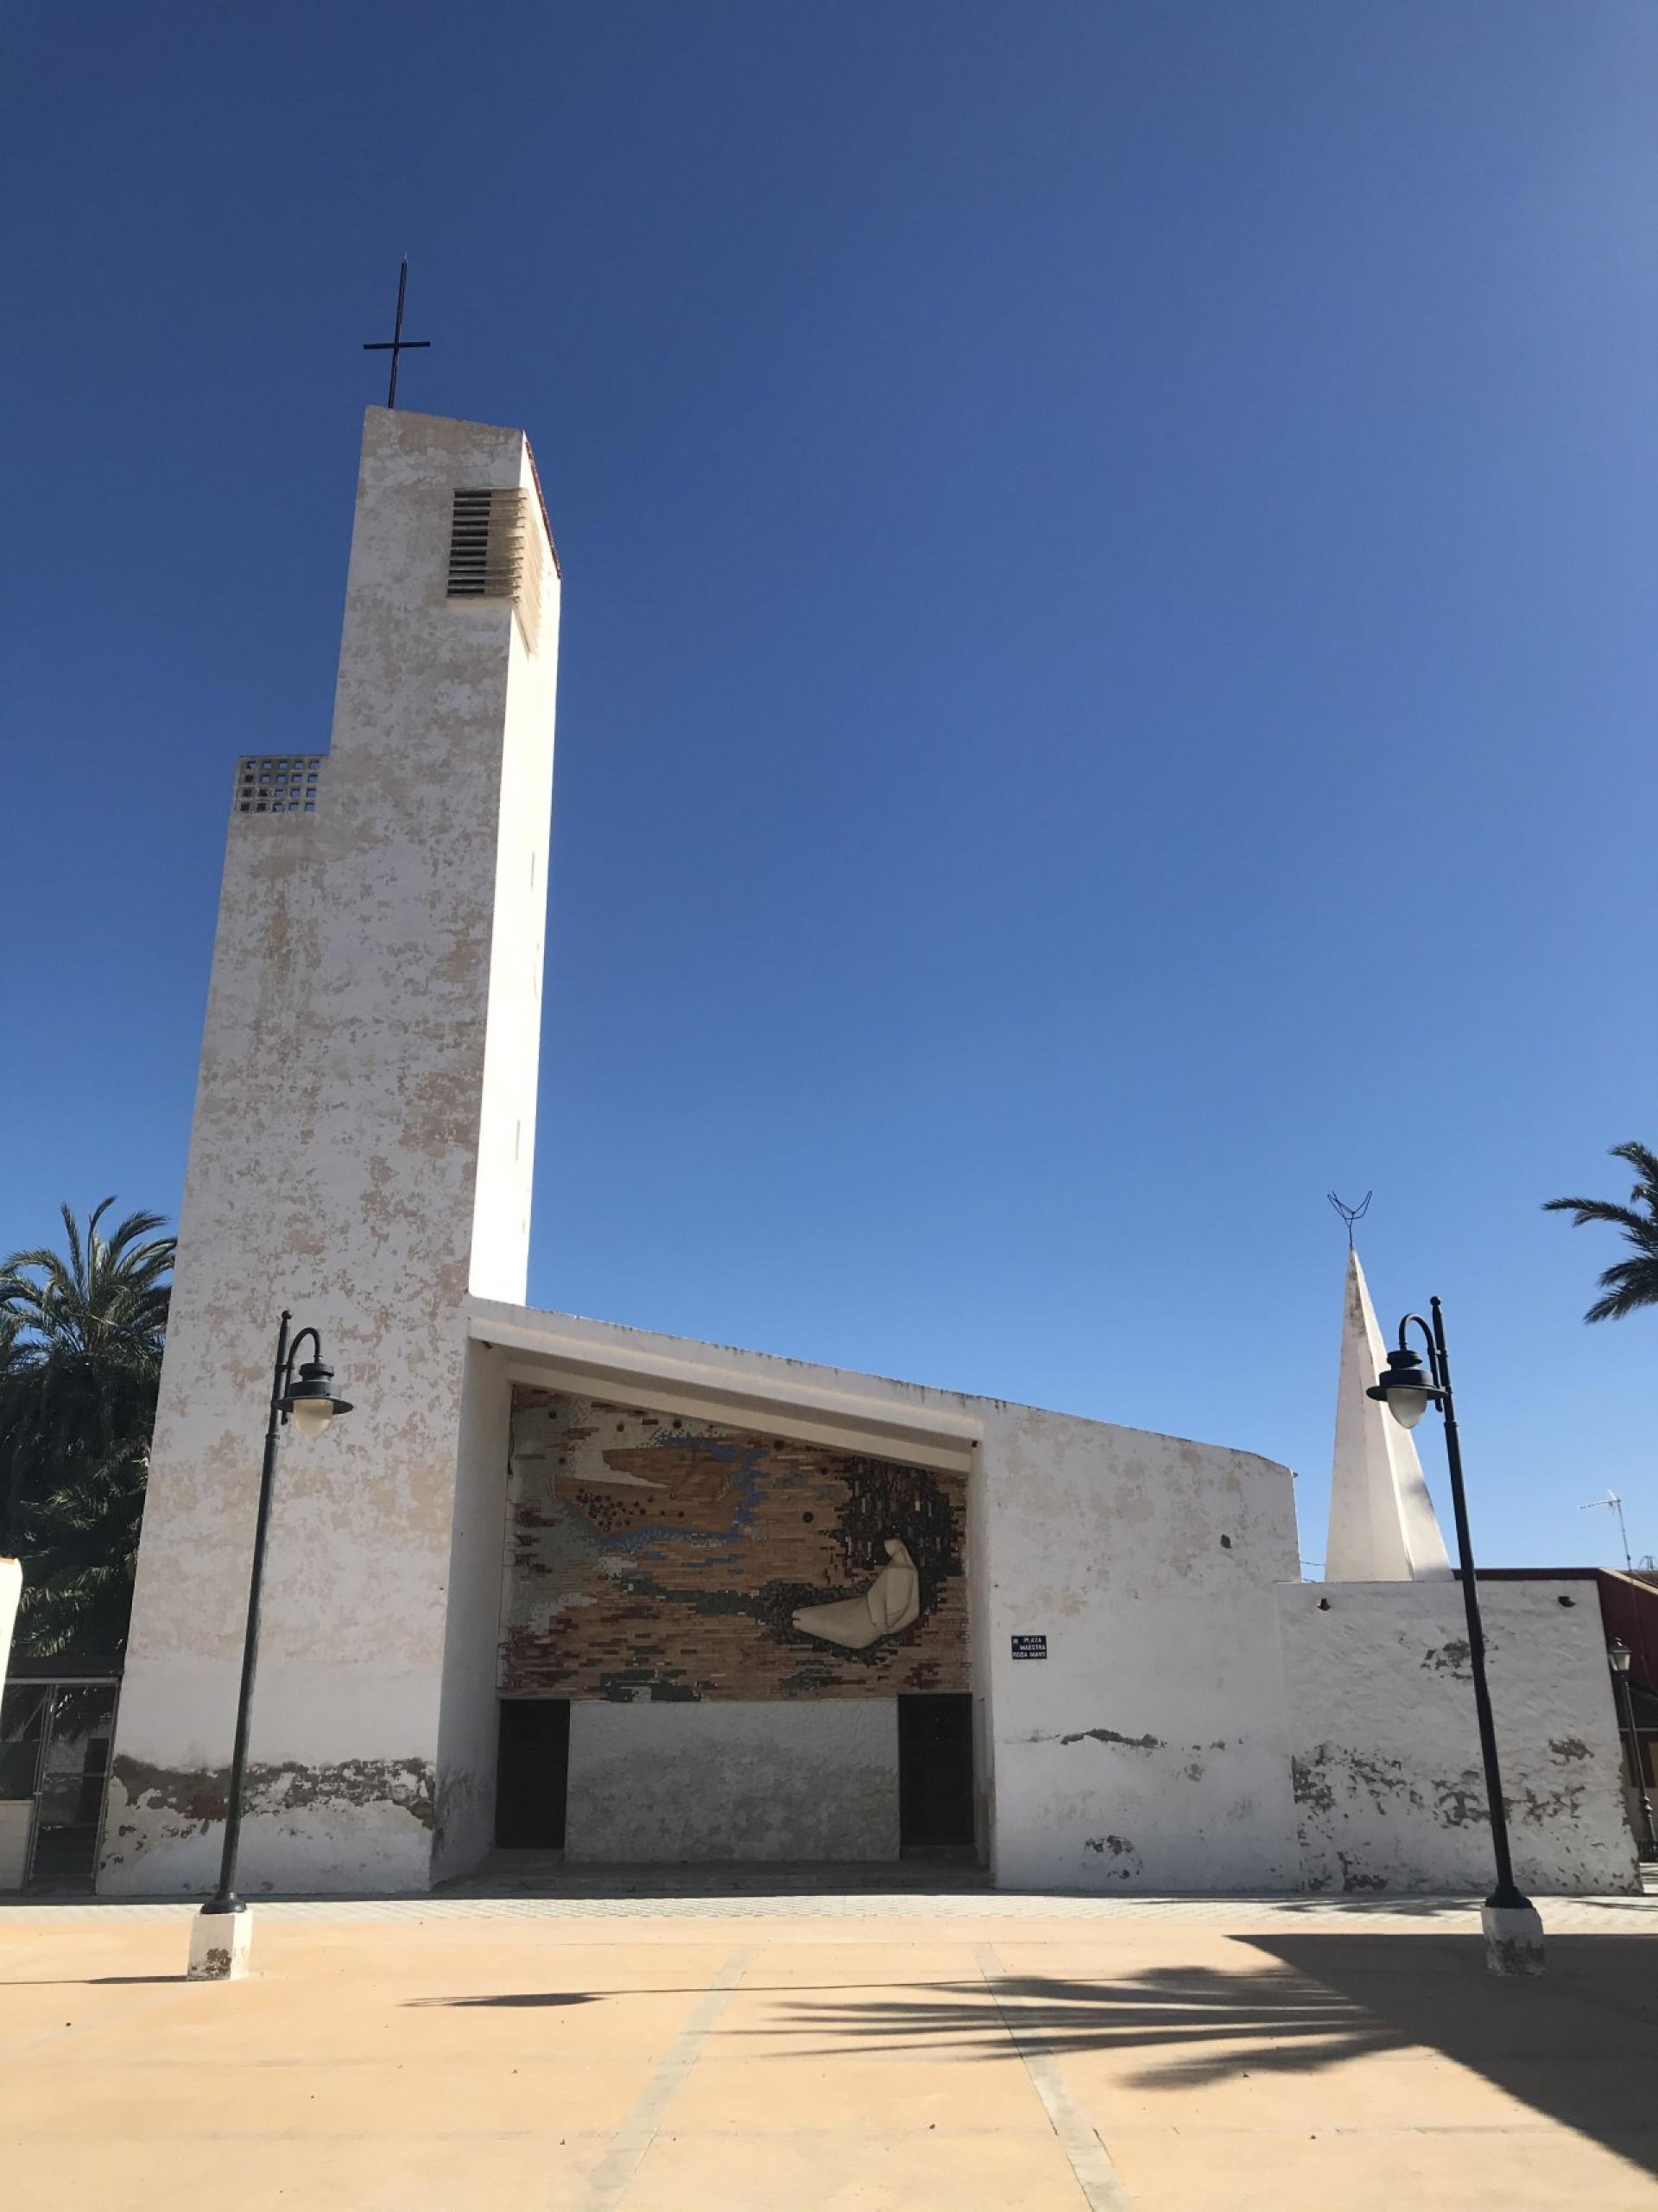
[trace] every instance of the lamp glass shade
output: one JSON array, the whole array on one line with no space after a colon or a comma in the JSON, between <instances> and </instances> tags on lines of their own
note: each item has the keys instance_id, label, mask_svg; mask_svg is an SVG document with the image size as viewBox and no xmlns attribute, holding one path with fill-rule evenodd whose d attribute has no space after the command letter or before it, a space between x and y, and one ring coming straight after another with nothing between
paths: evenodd
<instances>
[{"instance_id":1,"label":"lamp glass shade","mask_svg":"<svg viewBox=\"0 0 1658 2212\"><path fill-rule=\"evenodd\" d=\"M291 1418L302 1436L313 1440L324 1431L334 1417L335 1404L331 1398L296 1398L290 1405Z\"/></svg>"},{"instance_id":2,"label":"lamp glass shade","mask_svg":"<svg viewBox=\"0 0 1658 2212\"><path fill-rule=\"evenodd\" d=\"M1386 1390L1385 1403L1393 1417L1406 1429L1412 1429L1421 1422L1430 1401L1430 1393L1425 1387L1396 1384Z\"/></svg>"},{"instance_id":3,"label":"lamp glass shade","mask_svg":"<svg viewBox=\"0 0 1658 2212\"><path fill-rule=\"evenodd\" d=\"M303 1364L298 1382L293 1385L281 1403L282 1410L296 1423L302 1436L310 1439L320 1434L335 1417L352 1410L350 1402L332 1394L332 1370L319 1360Z\"/></svg>"},{"instance_id":4,"label":"lamp glass shade","mask_svg":"<svg viewBox=\"0 0 1658 2212\"><path fill-rule=\"evenodd\" d=\"M1608 1658L1613 1671L1624 1676L1630 1672L1632 1655L1630 1648L1619 1639L1616 1639L1608 1646Z\"/></svg>"}]
</instances>

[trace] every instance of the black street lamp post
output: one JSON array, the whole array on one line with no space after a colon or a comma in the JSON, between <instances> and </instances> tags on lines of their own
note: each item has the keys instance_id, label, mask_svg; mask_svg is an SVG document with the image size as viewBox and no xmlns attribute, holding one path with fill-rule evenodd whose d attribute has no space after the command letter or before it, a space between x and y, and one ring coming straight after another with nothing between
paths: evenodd
<instances>
[{"instance_id":1,"label":"black street lamp post","mask_svg":"<svg viewBox=\"0 0 1658 2212\"><path fill-rule=\"evenodd\" d=\"M1647 1785L1642 1748L1635 1718L1630 1676L1632 1654L1619 1638L1608 1646L1608 1657L1617 1690L1620 1719L1626 1739L1631 1782L1641 1812L1641 1831L1638 1840L1638 1857L1643 1861L1658 1860L1658 1831L1655 1828L1654 1810Z\"/></svg>"},{"instance_id":2,"label":"black street lamp post","mask_svg":"<svg viewBox=\"0 0 1658 2212\"><path fill-rule=\"evenodd\" d=\"M193 1978L226 1978L239 1971L246 1953L245 1927L238 1942L235 1916L246 1914L247 1905L236 1895L235 1880L243 1815L252 1695L259 1645L263 1579L280 1432L291 1419L304 1438L319 1436L336 1416L351 1412L352 1405L332 1393L333 1371L324 1363L318 1331L309 1327L289 1338L290 1310L283 1309L281 1317L270 1396L256 1517L237 1718L218 1886L212 1898L200 1909L193 1934L190 1973ZM297 1381L294 1371L300 1349L309 1339L315 1358L300 1364Z\"/></svg>"},{"instance_id":3,"label":"black street lamp post","mask_svg":"<svg viewBox=\"0 0 1658 2212\"><path fill-rule=\"evenodd\" d=\"M1495 1729L1486 1672L1485 1648L1440 1299L1431 1299L1432 1327L1417 1314L1408 1314L1400 1321L1397 1348L1389 1353L1386 1369L1366 1395L1381 1401L1402 1427L1414 1429L1430 1402L1438 1405L1443 1417L1477 1717L1497 1876L1483 1916L1490 1963L1495 1972L1540 1972L1542 1962L1541 1930L1534 1907L1515 1883ZM1408 1344L1408 1330L1414 1321L1421 1332L1428 1353L1426 1375L1421 1357Z\"/></svg>"}]
</instances>

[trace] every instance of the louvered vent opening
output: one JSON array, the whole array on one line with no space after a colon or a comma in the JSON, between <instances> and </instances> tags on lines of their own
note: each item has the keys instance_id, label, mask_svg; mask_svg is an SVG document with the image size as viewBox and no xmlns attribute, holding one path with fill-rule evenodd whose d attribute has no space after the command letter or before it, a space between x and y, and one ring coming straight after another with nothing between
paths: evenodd
<instances>
[{"instance_id":1,"label":"louvered vent opening","mask_svg":"<svg viewBox=\"0 0 1658 2212\"><path fill-rule=\"evenodd\" d=\"M447 577L447 596L452 599L509 599L513 601L526 643L534 650L539 640L541 555L523 489L458 490L454 492Z\"/></svg>"},{"instance_id":2,"label":"louvered vent opening","mask_svg":"<svg viewBox=\"0 0 1658 2212\"><path fill-rule=\"evenodd\" d=\"M233 810L243 814L316 814L323 756L250 756L239 758L234 783Z\"/></svg>"}]
</instances>

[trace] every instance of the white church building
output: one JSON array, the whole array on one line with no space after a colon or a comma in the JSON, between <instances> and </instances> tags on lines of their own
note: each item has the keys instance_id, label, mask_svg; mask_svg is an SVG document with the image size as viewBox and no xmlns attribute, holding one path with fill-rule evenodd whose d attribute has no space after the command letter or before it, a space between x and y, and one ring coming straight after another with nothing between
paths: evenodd
<instances>
[{"instance_id":1,"label":"white church building","mask_svg":"<svg viewBox=\"0 0 1658 2212\"><path fill-rule=\"evenodd\" d=\"M1364 1395L1381 1349L1357 1261L1349 1274L1329 1581L1300 1581L1292 1474L1252 1454L527 1307L560 573L529 445L519 431L371 409L363 439L332 743L237 764L167 1349L98 1885L105 1895L206 1893L213 1885L225 1816L263 1426L279 1309L315 1329L356 1410L309 1442L287 1432L271 1522L241 1881L243 1892L422 1892L517 1848L583 1862L895 1861L906 1851L977 1858L1007 1887L1258 1892L1483 1889L1491 1867L1461 1604L1409 1441ZM1535 1890L1608 1892L1636 1886L1600 1620L1580 1581L1486 1585L1490 1663L1519 1880Z\"/></svg>"}]
</instances>

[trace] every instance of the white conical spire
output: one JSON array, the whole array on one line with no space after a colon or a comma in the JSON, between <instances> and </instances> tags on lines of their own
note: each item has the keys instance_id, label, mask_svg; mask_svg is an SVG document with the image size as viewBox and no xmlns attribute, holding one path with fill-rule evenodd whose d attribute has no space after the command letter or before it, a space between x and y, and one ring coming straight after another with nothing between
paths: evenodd
<instances>
[{"instance_id":1,"label":"white conical spire","mask_svg":"<svg viewBox=\"0 0 1658 2212\"><path fill-rule=\"evenodd\" d=\"M1413 1439L1379 1402L1365 1396L1383 1366L1386 1353L1357 1252L1351 1249L1346 1278L1326 1579L1334 1581L1446 1579L1452 1575L1446 1551Z\"/></svg>"}]
</instances>

